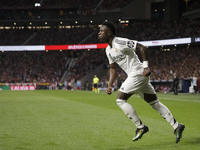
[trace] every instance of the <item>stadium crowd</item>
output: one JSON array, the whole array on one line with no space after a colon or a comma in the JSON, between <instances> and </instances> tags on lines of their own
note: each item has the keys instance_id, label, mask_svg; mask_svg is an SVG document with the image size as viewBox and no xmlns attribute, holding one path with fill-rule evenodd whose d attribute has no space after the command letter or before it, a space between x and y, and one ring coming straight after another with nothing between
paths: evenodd
<instances>
[{"instance_id":1,"label":"stadium crowd","mask_svg":"<svg viewBox=\"0 0 200 150\"><path fill-rule=\"evenodd\" d=\"M101 10L117 8L120 8L135 0L75 0L71 1L61 0L44 0L40 1L36 0L27 1L21 0L12 0L14 1L1 0L0 3L0 8L12 8L23 9L28 7L29 8L33 8L35 7L35 3L40 3L42 8L47 8L45 9L52 8L72 8L81 6L86 9L93 9L97 7L100 2L98 9ZM187 2L188 4L187 3L188 10L192 10L200 8L200 4L199 0L191 0Z\"/></svg>"},{"instance_id":2,"label":"stadium crowd","mask_svg":"<svg viewBox=\"0 0 200 150\"><path fill-rule=\"evenodd\" d=\"M25 20L29 19L33 20L48 19L63 19L80 18L81 15L94 15L98 14L98 11L108 11L117 8L122 8L130 3L134 1L135 0L76 0L70 1L62 0L56 1L58 0L43 0L39 2L38 0L27 1L19 0L8 1L6 0L1 0L0 3L0 20ZM187 11L189 11L200 8L200 2L197 0L193 0L188 2ZM40 3L40 7L36 7L36 3Z\"/></svg>"},{"instance_id":3,"label":"stadium crowd","mask_svg":"<svg viewBox=\"0 0 200 150\"><path fill-rule=\"evenodd\" d=\"M78 50L76 51L64 51L60 52L56 51L42 52L0 52L0 79L1 83L20 83L39 82L43 83L48 82L55 82L59 83L64 71L69 71L70 73L67 79L68 83L73 79L78 80L92 71L98 66L103 63L108 66L108 62L104 50L94 50L86 51ZM149 50L150 60L150 67L152 71L151 80L169 80L173 78L173 73L176 72L180 78L190 78L194 72L197 76L200 76L200 60L198 56L200 56L199 46L191 46L189 47L184 47L176 48L176 50L172 49L169 51L163 51L159 49L155 50ZM67 59L72 57L76 58L75 64L69 68L65 66ZM118 72L125 80L126 75L123 71L119 69ZM108 76L103 77L100 82L105 82L104 85L108 80Z\"/></svg>"},{"instance_id":4,"label":"stadium crowd","mask_svg":"<svg viewBox=\"0 0 200 150\"><path fill-rule=\"evenodd\" d=\"M0 74L1 82L25 82L32 81L42 82L55 80L59 80L63 74L66 68L65 67L66 59L70 57L70 52L63 52L62 53L58 52L7 52L1 53L1 59ZM173 72L177 72L180 78L189 78L194 72L200 76L200 61L198 57L200 55L199 46L186 46L188 47L173 48L169 51L164 51L161 49L149 51L150 55L150 62L153 73L151 76L151 80L168 80L172 78ZM33 30L19 30L15 29L7 30L0 30L3 36L0 41L0 45L22 45L30 36L34 36L26 42L27 45L58 44L77 44L86 37L93 32L97 32L92 28L86 27L88 28L56 29L41 29L40 32L33 32ZM118 33L121 37L126 35L129 38L134 39L145 33L143 40L146 39L150 40L155 39L160 39L162 35L164 37L162 38L183 37L191 35L195 36L199 36L199 20L188 22L188 31L180 32L182 27L185 22L180 22L177 28L170 30L171 26L169 23L159 28L155 26L155 23L149 23L135 22L129 27L118 25L119 31L124 31L124 35L120 32ZM76 80L82 77L102 63L107 62L106 57L103 51L90 50L92 51L76 51L77 55L77 61L73 67L68 68L71 73L67 80L68 81L74 78ZM93 34L94 35L83 43L97 43L97 34ZM148 31L150 33L148 34L142 30L149 25ZM173 32L175 30L179 31L179 35ZM166 26L169 30L167 35L167 31ZM155 37L155 31L158 37ZM158 31L162 31L160 35ZM162 34L166 31L166 34Z\"/></svg>"},{"instance_id":5,"label":"stadium crowd","mask_svg":"<svg viewBox=\"0 0 200 150\"><path fill-rule=\"evenodd\" d=\"M79 10L80 11L85 14L89 15L93 14L97 14L94 12L91 11L100 10L107 10L107 11L118 8L122 8L131 2L135 0L116 0L118 1L114 0L83 0L85 1L81 1L80 4L81 4Z\"/></svg>"},{"instance_id":6,"label":"stadium crowd","mask_svg":"<svg viewBox=\"0 0 200 150\"><path fill-rule=\"evenodd\" d=\"M33 83L37 82L44 83L55 82L55 81L59 82L60 78L62 77L63 73L65 70L65 64L67 59L70 55L69 52L65 52L59 53L61 52L50 51L52 52L1 52L0 55L0 82L3 83Z\"/></svg>"},{"instance_id":7,"label":"stadium crowd","mask_svg":"<svg viewBox=\"0 0 200 150\"><path fill-rule=\"evenodd\" d=\"M60 52L56 51L42 52L0 52L0 82L6 83L17 82L59 82L64 72L69 71L70 73L67 79L68 82L79 79L93 70L99 65L103 63L108 66L108 62L104 50L77 51L64 51ZM97 38L98 28L97 24L93 23L92 25L88 25L80 26L72 25L71 28L61 28L61 25L57 25L46 29L26 28L20 29L16 26L11 29L1 29L0 32L2 38L0 40L0 45L48 45L81 44L99 43ZM168 80L173 78L173 73L176 72L180 78L190 78L194 72L200 77L200 60L198 56L200 56L199 46L191 46L170 48L170 51L164 51L164 48L152 49L149 51L150 59L150 66L152 71L151 80ZM156 40L189 37L200 37L200 22L197 18L192 20L186 19L182 19L179 21L167 22L139 21L133 20L123 24L115 22L118 29L117 37L118 36L124 37L140 41ZM105 10L123 7L134 0L120 0L113 2L114 0L101 1L95 0L84 0L66 1L62 0L62 6L60 5L60 1L52 0L45 0L41 2L48 8L54 6L55 9L64 7L73 8L79 6L79 11L92 10L98 6L98 10ZM16 1L10 1L2 0L0 3L0 7L5 15L7 11L4 7L16 7L16 10L22 10L26 7L33 7L37 0L26 2L20 0ZM13 20L13 19L26 19L34 16L34 10L31 15L27 10L26 14L12 15L16 13L14 8L12 13L7 15L5 19ZM75 56L76 60L75 65L68 67L65 66L67 59ZM64 15L66 13L59 10L56 16L50 16L46 18L53 18ZM101 81L102 85L106 85L108 78L106 75ZM196 6L199 6L199 2L195 0L194 5L190 5L189 9ZM119 69L118 73L122 74L123 78L126 78L126 74ZM71 14L72 18L78 16ZM74 9L72 13L78 10ZM24 11L20 11L21 14ZM66 17L70 17L68 14Z\"/></svg>"},{"instance_id":8,"label":"stadium crowd","mask_svg":"<svg viewBox=\"0 0 200 150\"><path fill-rule=\"evenodd\" d=\"M2 37L0 40L0 45L20 45L24 43L28 39L26 45L42 45L73 44L77 44L86 39L83 43L99 43L98 38L97 40L98 27L97 25L89 26L79 27L74 26L70 28L59 28L59 26L48 29L18 29L20 30L14 29L9 30L5 29L0 30ZM130 22L128 26L123 25L125 24L116 23L118 30L117 36L120 36L132 39L135 39L139 41L157 40L166 39L178 38L191 37L200 37L200 20L194 20L182 19L181 21L167 22L160 22L140 21L136 21ZM87 38L90 34L92 37Z\"/></svg>"},{"instance_id":9,"label":"stadium crowd","mask_svg":"<svg viewBox=\"0 0 200 150\"><path fill-rule=\"evenodd\" d=\"M124 7L124 6L133 1L134 0L80 0L75 0L71 1L61 0L60 1L54 0L44 0L40 2L41 7L35 7L35 3L40 3L36 0L30 1L24 1L20 0L14 1L9 1L4 0L0 1L0 12L1 12L0 16L0 20L25 20L30 19L30 20L51 19L63 19L80 18L81 15L96 15L98 12L98 10L105 10L107 11L111 9L120 8Z\"/></svg>"},{"instance_id":10,"label":"stadium crowd","mask_svg":"<svg viewBox=\"0 0 200 150\"><path fill-rule=\"evenodd\" d=\"M98 66L107 61L104 50L92 50L88 51L87 50L83 51L79 51L77 52L78 56L74 65L69 68L70 74L67 80L69 82L74 79L76 81L86 75L92 71Z\"/></svg>"},{"instance_id":11,"label":"stadium crowd","mask_svg":"<svg viewBox=\"0 0 200 150\"><path fill-rule=\"evenodd\" d=\"M196 10L194 9L199 9L200 8L200 4L199 0L193 0L191 4L188 6L187 11Z\"/></svg>"},{"instance_id":12,"label":"stadium crowd","mask_svg":"<svg viewBox=\"0 0 200 150\"><path fill-rule=\"evenodd\" d=\"M95 50L93 51L64 51L60 52L56 51L40 52L0 52L0 83L32 83L30 82L50 83L54 82L59 83L65 71L70 71L67 81L69 82L73 79L77 80L95 69L99 65L105 62L105 54L103 50ZM75 62L73 66L66 66L67 59L75 57Z\"/></svg>"},{"instance_id":13,"label":"stadium crowd","mask_svg":"<svg viewBox=\"0 0 200 150\"><path fill-rule=\"evenodd\" d=\"M155 50L149 51L150 55L150 64L152 72L151 79L154 80L169 80L173 78L173 73L178 73L176 74L180 77L178 78L188 78L192 77L192 74L195 73L199 76L200 76L200 58L197 56L200 56L200 47L198 46L189 46L191 47L187 47L173 48L169 51Z\"/></svg>"}]
</instances>

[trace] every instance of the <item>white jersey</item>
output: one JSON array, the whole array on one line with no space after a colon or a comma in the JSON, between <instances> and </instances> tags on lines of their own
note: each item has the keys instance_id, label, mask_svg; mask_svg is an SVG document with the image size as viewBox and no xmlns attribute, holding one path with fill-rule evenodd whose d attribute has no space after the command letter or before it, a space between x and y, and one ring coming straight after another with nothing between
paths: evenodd
<instances>
[{"instance_id":1,"label":"white jersey","mask_svg":"<svg viewBox=\"0 0 200 150\"><path fill-rule=\"evenodd\" d=\"M128 39L127 38L115 37L112 42L112 48L108 45L106 49L106 54L108 58L109 62L109 64L116 63L124 70L127 74L128 75L134 76L140 74L140 76L143 72L143 66L135 52L137 43L137 41Z\"/></svg>"}]
</instances>

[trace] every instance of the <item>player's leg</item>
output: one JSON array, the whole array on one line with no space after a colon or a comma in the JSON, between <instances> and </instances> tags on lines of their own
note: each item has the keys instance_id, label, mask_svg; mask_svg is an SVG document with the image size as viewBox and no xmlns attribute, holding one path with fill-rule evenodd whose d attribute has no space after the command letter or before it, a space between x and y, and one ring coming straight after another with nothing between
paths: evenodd
<instances>
[{"instance_id":1,"label":"player's leg","mask_svg":"<svg viewBox=\"0 0 200 150\"><path fill-rule=\"evenodd\" d=\"M167 122L169 122L171 126L175 129L178 127L178 123L173 116L170 111L165 105L160 102L156 95L157 94L149 94L145 93L143 94L144 96L144 100L149 103L151 107L157 111Z\"/></svg>"},{"instance_id":2,"label":"player's leg","mask_svg":"<svg viewBox=\"0 0 200 150\"><path fill-rule=\"evenodd\" d=\"M139 94L146 102L150 104L150 106L158 112L166 121L170 123L170 124L174 129L176 133L176 142L177 144L182 136L182 133L185 127L184 125L178 123L175 119L170 111L165 105L161 103L157 97L156 92L154 90L153 86L149 83L147 83L142 89L140 93L139 91Z\"/></svg>"},{"instance_id":3,"label":"player's leg","mask_svg":"<svg viewBox=\"0 0 200 150\"><path fill-rule=\"evenodd\" d=\"M119 92L117 98L117 103L118 105L131 120L136 126L137 128L136 133L132 140L135 141L139 139L147 132L148 132L148 127L144 125L138 116L134 108L128 103L127 102L128 98L142 87L146 82L143 82L147 80L148 82L148 78L145 78L142 73L140 77L132 76L128 76L128 77L122 84Z\"/></svg>"},{"instance_id":4,"label":"player's leg","mask_svg":"<svg viewBox=\"0 0 200 150\"><path fill-rule=\"evenodd\" d=\"M120 91L119 92L117 98L117 104L123 111L131 120L136 126L137 128L136 133L133 139L131 140L135 141L139 139L143 136L144 133L148 132L148 127L144 125L138 116L134 108L128 103L127 102L128 98L133 94L127 94Z\"/></svg>"},{"instance_id":5,"label":"player's leg","mask_svg":"<svg viewBox=\"0 0 200 150\"><path fill-rule=\"evenodd\" d=\"M117 104L123 111L132 121L133 122L134 122L137 128L141 128L144 127L144 123L143 125L137 114L135 110L127 101L128 99L132 94L127 94L120 91L119 92L117 98Z\"/></svg>"}]
</instances>

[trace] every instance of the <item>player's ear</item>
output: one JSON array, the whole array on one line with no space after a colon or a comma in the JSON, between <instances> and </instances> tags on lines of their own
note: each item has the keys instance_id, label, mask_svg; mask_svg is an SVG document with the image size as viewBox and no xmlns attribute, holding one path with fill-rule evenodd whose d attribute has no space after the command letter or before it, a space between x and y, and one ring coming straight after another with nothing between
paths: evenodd
<instances>
[{"instance_id":1,"label":"player's ear","mask_svg":"<svg viewBox=\"0 0 200 150\"><path fill-rule=\"evenodd\" d=\"M110 36L111 36L112 32L109 30L108 29L107 35Z\"/></svg>"}]
</instances>

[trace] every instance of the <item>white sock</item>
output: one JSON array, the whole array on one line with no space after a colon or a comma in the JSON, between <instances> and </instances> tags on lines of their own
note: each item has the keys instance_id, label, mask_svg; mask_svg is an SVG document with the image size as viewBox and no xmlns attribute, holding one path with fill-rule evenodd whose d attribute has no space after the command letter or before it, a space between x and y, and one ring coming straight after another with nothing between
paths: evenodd
<instances>
[{"instance_id":1,"label":"white sock","mask_svg":"<svg viewBox=\"0 0 200 150\"><path fill-rule=\"evenodd\" d=\"M149 103L153 109L154 109L168 122L169 122L171 126L175 129L178 127L178 123L174 118L168 108L164 105L157 99L158 100L153 101Z\"/></svg>"},{"instance_id":2,"label":"white sock","mask_svg":"<svg viewBox=\"0 0 200 150\"><path fill-rule=\"evenodd\" d=\"M122 109L125 114L131 119L134 124L135 122L136 127L139 128L143 128L144 126L144 125L139 118L134 108L128 103L127 102L126 100L118 99L117 98L117 102L116 100L118 106Z\"/></svg>"}]
</instances>

